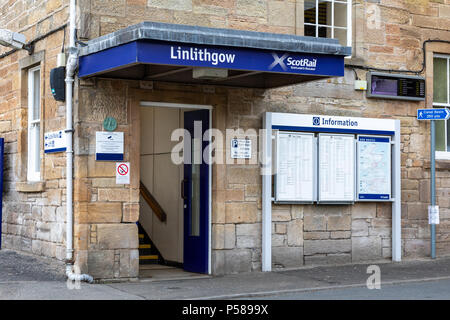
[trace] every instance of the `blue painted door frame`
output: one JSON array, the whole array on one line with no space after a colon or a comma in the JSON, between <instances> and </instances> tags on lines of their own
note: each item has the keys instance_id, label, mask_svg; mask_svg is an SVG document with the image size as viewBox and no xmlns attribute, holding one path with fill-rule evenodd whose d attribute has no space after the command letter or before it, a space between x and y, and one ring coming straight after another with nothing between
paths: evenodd
<instances>
[{"instance_id":1,"label":"blue painted door frame","mask_svg":"<svg viewBox=\"0 0 450 320\"><path fill-rule=\"evenodd\" d=\"M2 242L1 240L2 236L2 204L3 184L3 180L4 160L4 138L0 138L0 248L1 250Z\"/></svg>"},{"instance_id":2,"label":"blue painted door frame","mask_svg":"<svg viewBox=\"0 0 450 320\"><path fill-rule=\"evenodd\" d=\"M184 112L184 127L189 132L190 136L184 138L185 144L184 157L185 155L184 174L184 179L182 183L182 192L184 207L184 235L183 266L186 271L201 273L208 273L209 235L209 164L204 161L203 156L203 152L209 142L203 140L203 135L209 128L209 110L199 110ZM200 161L194 162L195 158ZM197 152L197 156L193 155Z\"/></svg>"}]
</instances>

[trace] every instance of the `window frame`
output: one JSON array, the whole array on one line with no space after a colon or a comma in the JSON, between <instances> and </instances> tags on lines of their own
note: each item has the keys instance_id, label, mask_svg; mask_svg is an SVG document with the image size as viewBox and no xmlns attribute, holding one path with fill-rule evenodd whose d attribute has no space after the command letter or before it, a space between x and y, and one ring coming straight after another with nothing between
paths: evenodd
<instances>
[{"instance_id":1,"label":"window frame","mask_svg":"<svg viewBox=\"0 0 450 320\"><path fill-rule=\"evenodd\" d=\"M432 107L446 108L450 110L450 54L441 54L433 53L433 64L435 58L447 59L447 103L438 102L434 102L434 98ZM447 151L435 151L435 155L436 159L443 160L450 160L450 151L448 148L448 131L450 128L447 120L443 120L445 127L445 146ZM434 73L433 75L433 83L434 81ZM442 121L441 119L437 121Z\"/></svg>"},{"instance_id":2,"label":"window frame","mask_svg":"<svg viewBox=\"0 0 450 320\"><path fill-rule=\"evenodd\" d=\"M348 47L352 47L352 0L320 0L320 1L327 2L331 3L331 25L325 25L319 24L319 4L319 0L315 0L316 5L315 8L315 19L316 23L308 23L304 22L304 26L306 25L315 27L315 37L318 37L319 27L324 27L331 28L331 38L335 39L335 34L334 32L336 28L342 30L346 29L347 33L347 37L346 46ZM347 23L346 27L338 27L334 26L335 15L334 12L334 7L335 3L346 4L347 14Z\"/></svg>"},{"instance_id":3,"label":"window frame","mask_svg":"<svg viewBox=\"0 0 450 320\"><path fill-rule=\"evenodd\" d=\"M27 109L28 113L27 138L28 136L27 157L27 180L30 182L37 182L41 180L41 165L39 162L39 171L34 170L37 165L36 161L40 161L41 157L41 115L42 111L41 104L41 91L42 87L41 82L41 65L28 69L27 73L28 77L27 81L28 85L28 107ZM37 71L39 72L39 90L38 94L39 112L38 119L32 119L34 113L35 89L35 80L34 76ZM31 142L36 140L34 125L38 125L39 129L38 136L39 142L39 146Z\"/></svg>"}]
</instances>

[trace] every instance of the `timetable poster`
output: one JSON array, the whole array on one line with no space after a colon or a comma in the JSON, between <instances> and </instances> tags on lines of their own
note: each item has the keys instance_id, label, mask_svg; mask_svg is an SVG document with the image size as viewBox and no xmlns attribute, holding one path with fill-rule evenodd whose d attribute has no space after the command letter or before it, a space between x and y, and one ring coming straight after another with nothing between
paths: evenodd
<instances>
[{"instance_id":1,"label":"timetable poster","mask_svg":"<svg viewBox=\"0 0 450 320\"><path fill-rule=\"evenodd\" d=\"M353 135L337 134L319 134L319 201L351 202L355 201L355 140Z\"/></svg>"},{"instance_id":2,"label":"timetable poster","mask_svg":"<svg viewBox=\"0 0 450 320\"><path fill-rule=\"evenodd\" d=\"M277 163L276 186L276 201L287 201L310 202L314 201L314 138L314 134L310 133L284 132L278 132L277 139Z\"/></svg>"},{"instance_id":3,"label":"timetable poster","mask_svg":"<svg viewBox=\"0 0 450 320\"><path fill-rule=\"evenodd\" d=\"M368 136L358 136L358 156L357 160L358 170L358 179L357 184L358 196L358 200L390 200L391 196L391 148L390 137Z\"/></svg>"}]
</instances>

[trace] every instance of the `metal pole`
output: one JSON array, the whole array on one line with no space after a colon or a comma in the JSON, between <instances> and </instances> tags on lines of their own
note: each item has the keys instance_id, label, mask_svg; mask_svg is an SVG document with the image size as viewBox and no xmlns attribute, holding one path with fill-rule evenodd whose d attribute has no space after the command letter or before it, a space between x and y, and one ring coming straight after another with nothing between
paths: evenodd
<instances>
[{"instance_id":1,"label":"metal pole","mask_svg":"<svg viewBox=\"0 0 450 320\"><path fill-rule=\"evenodd\" d=\"M431 206L435 207L436 203L435 188L435 120L431 120L431 148L430 152L431 162L431 175L430 179L431 197ZM434 224L430 224L431 234L431 258L434 259L436 258L436 225Z\"/></svg>"},{"instance_id":2,"label":"metal pole","mask_svg":"<svg viewBox=\"0 0 450 320\"><path fill-rule=\"evenodd\" d=\"M263 129L265 129L262 139L262 157L261 161L262 187L262 253L261 257L262 261L262 272L270 272L272 269L272 197L272 123L272 113L266 112L263 117Z\"/></svg>"},{"instance_id":3,"label":"metal pole","mask_svg":"<svg viewBox=\"0 0 450 320\"><path fill-rule=\"evenodd\" d=\"M395 120L395 134L394 138L393 161L393 194L394 200L392 204L392 261L400 262L402 258L401 235L401 159L401 151L400 146L401 142L400 135L401 137L400 120Z\"/></svg>"}]
</instances>

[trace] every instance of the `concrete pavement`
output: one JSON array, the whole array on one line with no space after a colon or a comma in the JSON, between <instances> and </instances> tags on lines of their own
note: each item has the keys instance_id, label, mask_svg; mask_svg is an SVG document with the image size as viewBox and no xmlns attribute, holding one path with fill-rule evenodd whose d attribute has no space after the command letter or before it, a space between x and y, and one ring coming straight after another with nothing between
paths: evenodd
<instances>
[{"instance_id":1,"label":"concrete pavement","mask_svg":"<svg viewBox=\"0 0 450 320\"><path fill-rule=\"evenodd\" d=\"M130 299L148 299L152 300L169 299L229 299L274 297L284 293L288 297L297 293L325 291L347 288L358 288L363 291L375 291L366 289L366 281L370 275L367 271L368 264L359 264L335 266L307 267L301 269L278 271L267 273L258 272L246 274L219 276L207 278L183 280L142 281L119 283L88 284L82 283L79 290L75 288L69 289L64 279L62 263L48 266L41 258L10 251L0 250L0 299ZM450 257L433 260L427 259L394 263L387 261L380 261L371 263L380 267L382 288L394 284L412 284L420 282L436 280L450 280ZM31 263L35 266L23 266Z\"/></svg>"},{"instance_id":2,"label":"concrete pavement","mask_svg":"<svg viewBox=\"0 0 450 320\"><path fill-rule=\"evenodd\" d=\"M382 285L381 290L369 290L365 287L355 287L337 288L326 290L306 291L302 292L280 293L267 296L258 297L259 300L432 300L450 300L450 279L431 281L409 282ZM253 299L252 297L239 298L243 300Z\"/></svg>"}]
</instances>

